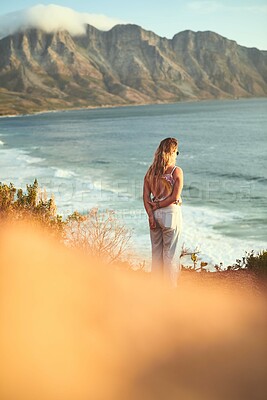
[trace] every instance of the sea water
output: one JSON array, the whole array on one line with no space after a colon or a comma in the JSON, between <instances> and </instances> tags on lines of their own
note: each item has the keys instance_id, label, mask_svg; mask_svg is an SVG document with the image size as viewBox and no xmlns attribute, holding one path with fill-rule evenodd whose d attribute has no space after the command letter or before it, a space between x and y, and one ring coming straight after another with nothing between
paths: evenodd
<instances>
[{"instance_id":1,"label":"sea water","mask_svg":"<svg viewBox=\"0 0 267 400\"><path fill-rule=\"evenodd\" d=\"M15 186L23 188L37 178L40 186L45 187L48 195L54 194L59 213L66 216L76 210L85 214L90 208L97 207L101 210L110 209L114 210L119 220L132 231L132 248L139 260L150 260L150 244L148 224L142 201L143 178L153 159L155 150L161 140L167 137L176 137L179 141L179 155L176 163L184 170L183 206L183 233L179 242L190 251L199 250L201 259L212 264L230 265L245 255L245 251L267 249L266 225L267 221L266 205L267 171L267 99L245 99L241 100L223 100L156 105L74 110L0 119L0 180L6 183L13 182Z\"/></svg>"}]
</instances>

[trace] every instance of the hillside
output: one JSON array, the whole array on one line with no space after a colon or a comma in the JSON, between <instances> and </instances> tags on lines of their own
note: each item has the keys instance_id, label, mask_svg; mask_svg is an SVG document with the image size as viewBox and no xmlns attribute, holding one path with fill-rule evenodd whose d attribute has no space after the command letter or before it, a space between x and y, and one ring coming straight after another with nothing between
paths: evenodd
<instances>
[{"instance_id":1,"label":"hillside","mask_svg":"<svg viewBox=\"0 0 267 400\"><path fill-rule=\"evenodd\" d=\"M267 96L267 52L252 48L246 48L213 32L199 32L185 31L177 34L171 39L163 38L136 25L117 25L105 33L87 24L86 35L73 37L66 31L47 33L37 29L33 29L11 35L0 40L0 115L15 114L66 108L173 102L192 100Z\"/></svg>"}]
</instances>

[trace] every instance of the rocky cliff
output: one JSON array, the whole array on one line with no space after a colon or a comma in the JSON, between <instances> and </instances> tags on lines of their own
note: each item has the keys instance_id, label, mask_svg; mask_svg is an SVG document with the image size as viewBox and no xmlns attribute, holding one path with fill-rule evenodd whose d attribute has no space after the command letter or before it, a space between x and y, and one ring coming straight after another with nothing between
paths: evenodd
<instances>
[{"instance_id":1,"label":"rocky cliff","mask_svg":"<svg viewBox=\"0 0 267 400\"><path fill-rule=\"evenodd\" d=\"M259 96L267 96L267 52L252 48L246 48L213 32L199 32L185 31L177 34L171 40L160 37L135 25L117 25L106 33L88 25L86 35L73 37L66 30L49 34L35 28L0 39L0 111L2 115L53 109L93 106L137 104L219 98L231 98Z\"/></svg>"}]
</instances>

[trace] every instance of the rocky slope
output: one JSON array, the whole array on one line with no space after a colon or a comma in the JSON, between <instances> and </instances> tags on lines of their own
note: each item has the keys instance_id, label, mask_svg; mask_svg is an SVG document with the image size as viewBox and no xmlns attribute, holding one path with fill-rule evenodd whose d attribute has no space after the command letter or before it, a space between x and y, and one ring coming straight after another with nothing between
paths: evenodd
<instances>
[{"instance_id":1,"label":"rocky slope","mask_svg":"<svg viewBox=\"0 0 267 400\"><path fill-rule=\"evenodd\" d=\"M177 34L171 40L160 37L135 25L118 25L107 32L100 31L88 24L86 35L73 37L66 30L49 34L35 28L0 39L0 115L12 114L44 110L76 107L136 104L219 98L231 98L259 96L267 96L267 52L251 48L246 48L213 32L199 32L185 31Z\"/></svg>"}]
</instances>

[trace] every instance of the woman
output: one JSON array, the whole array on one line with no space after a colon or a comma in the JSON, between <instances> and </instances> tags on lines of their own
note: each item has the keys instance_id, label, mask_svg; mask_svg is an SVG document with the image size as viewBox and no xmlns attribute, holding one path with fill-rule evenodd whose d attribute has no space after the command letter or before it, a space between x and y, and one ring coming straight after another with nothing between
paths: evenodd
<instances>
[{"instance_id":1,"label":"woman","mask_svg":"<svg viewBox=\"0 0 267 400\"><path fill-rule=\"evenodd\" d=\"M149 220L151 244L152 244L152 275L154 273L163 275L164 280L176 287L179 268L179 260L175 260L177 251L178 241L181 231L182 223L181 206L181 194L183 187L183 170L179 167L175 166L176 158L178 154L178 141L174 138L167 138L161 141L155 153L153 162L146 174L144 180L143 198L144 204Z\"/></svg>"}]
</instances>

